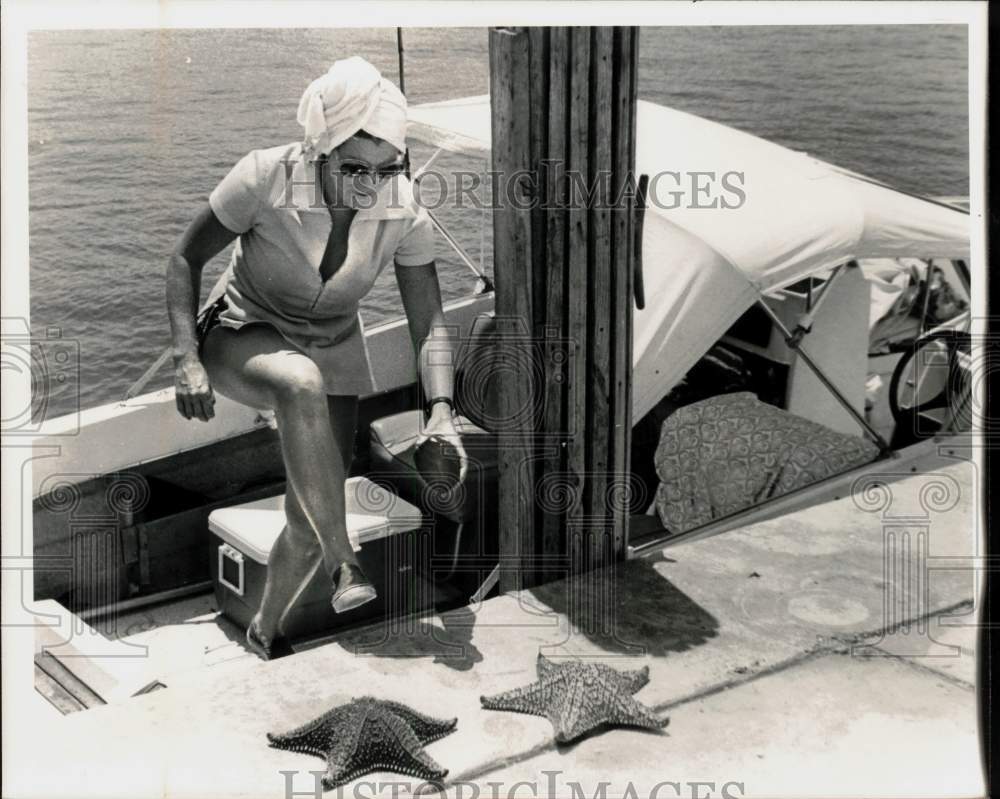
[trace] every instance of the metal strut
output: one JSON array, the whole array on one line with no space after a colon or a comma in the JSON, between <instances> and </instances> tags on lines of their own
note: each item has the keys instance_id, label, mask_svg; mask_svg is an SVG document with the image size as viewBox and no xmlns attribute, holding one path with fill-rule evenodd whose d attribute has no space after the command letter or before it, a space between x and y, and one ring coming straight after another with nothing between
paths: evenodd
<instances>
[{"instance_id":1,"label":"metal strut","mask_svg":"<svg viewBox=\"0 0 1000 799\"><path fill-rule=\"evenodd\" d=\"M796 332L789 331L777 314L761 297L757 303L762 307L773 323L782 333L789 347L795 351L802 360L840 404L865 431L878 446L882 455L891 449L889 444L850 403L811 358L806 351L801 348L801 340L808 328L803 330L801 323L796 328ZM825 289L823 294L818 298L813 310L814 311L826 294Z\"/></svg>"},{"instance_id":2,"label":"metal strut","mask_svg":"<svg viewBox=\"0 0 1000 799\"><path fill-rule=\"evenodd\" d=\"M812 290L810 285L809 292L809 298L806 312L800 315L796 321L796 325L790 336L786 335L786 343L795 349L802 340L811 330L816 315L829 292L832 285L843 271L845 265L841 264L834 269L816 298L812 300Z\"/></svg>"},{"instance_id":3,"label":"metal strut","mask_svg":"<svg viewBox=\"0 0 1000 799\"><path fill-rule=\"evenodd\" d=\"M397 35L398 64L399 80L399 88L401 93L405 95L404 53L403 36L402 27L396 27Z\"/></svg>"},{"instance_id":4,"label":"metal strut","mask_svg":"<svg viewBox=\"0 0 1000 799\"><path fill-rule=\"evenodd\" d=\"M441 233L451 247L470 270L476 274L482 285L476 293L479 294L488 293L494 291L494 285L492 281L481 268L477 267L469 255L462 246L450 233L438 219L434 213L428 210L428 215L435 226Z\"/></svg>"},{"instance_id":5,"label":"metal strut","mask_svg":"<svg viewBox=\"0 0 1000 799\"><path fill-rule=\"evenodd\" d=\"M454 250L459 257L477 276L481 282L478 294L488 293L494 290L493 282L485 273L481 266L477 268L468 254L464 249L444 227L434 214L428 210L428 213L434 224ZM402 27L396 27L397 39L398 67L400 93L405 94L405 73L404 54L403 31ZM433 155L430 160L413 175L411 179L414 183L418 182L422 174L426 171L442 152L440 147ZM407 176L410 177L410 167L409 148L405 154L406 170Z\"/></svg>"},{"instance_id":6,"label":"metal strut","mask_svg":"<svg viewBox=\"0 0 1000 799\"><path fill-rule=\"evenodd\" d=\"M172 346L167 346L157 359L143 374L126 392L120 403L123 404L137 396L144 388L171 356L172 352Z\"/></svg>"}]
</instances>

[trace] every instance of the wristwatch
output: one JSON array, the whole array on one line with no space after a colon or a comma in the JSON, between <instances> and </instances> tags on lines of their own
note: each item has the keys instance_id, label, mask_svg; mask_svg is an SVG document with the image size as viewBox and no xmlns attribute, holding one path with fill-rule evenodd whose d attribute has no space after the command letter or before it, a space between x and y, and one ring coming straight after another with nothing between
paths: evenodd
<instances>
[{"instance_id":1,"label":"wristwatch","mask_svg":"<svg viewBox=\"0 0 1000 799\"><path fill-rule=\"evenodd\" d=\"M446 396L436 396L427 401L425 408L428 415L430 414L434 405L442 402L447 404L452 413L454 413L454 404L451 398Z\"/></svg>"}]
</instances>

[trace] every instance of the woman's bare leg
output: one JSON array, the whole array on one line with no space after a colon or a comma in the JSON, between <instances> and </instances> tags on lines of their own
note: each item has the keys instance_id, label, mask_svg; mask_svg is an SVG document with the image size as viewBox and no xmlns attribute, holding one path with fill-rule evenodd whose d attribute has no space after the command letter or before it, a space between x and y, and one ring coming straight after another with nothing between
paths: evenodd
<instances>
[{"instance_id":1,"label":"woman's bare leg","mask_svg":"<svg viewBox=\"0 0 1000 799\"><path fill-rule=\"evenodd\" d=\"M253 407L275 410L277 418L288 483L309 526L317 535L327 573L331 575L342 562L356 564L356 558L347 536L343 486L346 476L345 461L349 456L334 437L327 397L318 367L307 355L293 349L272 327L265 325L250 325L238 331L219 327L210 331L203 348L203 360L214 389L235 400ZM286 569L280 565L278 571L284 573Z\"/></svg>"},{"instance_id":2,"label":"woman's bare leg","mask_svg":"<svg viewBox=\"0 0 1000 799\"><path fill-rule=\"evenodd\" d=\"M268 643L281 633L281 624L287 610L312 578L323 562L322 551L318 538L295 499L292 487L288 483L285 498L286 523L270 552L262 600L253 620L259 638Z\"/></svg>"},{"instance_id":3,"label":"woman's bare leg","mask_svg":"<svg viewBox=\"0 0 1000 799\"><path fill-rule=\"evenodd\" d=\"M271 551L262 601L254 621L257 631L266 642L282 632L283 619L302 591L313 577L322 560L322 551L317 533L312 529L290 483L286 490L285 506L287 523ZM343 457L345 474L350 470L356 426L357 398L353 396L328 396L327 400L331 427L339 449Z\"/></svg>"}]
</instances>

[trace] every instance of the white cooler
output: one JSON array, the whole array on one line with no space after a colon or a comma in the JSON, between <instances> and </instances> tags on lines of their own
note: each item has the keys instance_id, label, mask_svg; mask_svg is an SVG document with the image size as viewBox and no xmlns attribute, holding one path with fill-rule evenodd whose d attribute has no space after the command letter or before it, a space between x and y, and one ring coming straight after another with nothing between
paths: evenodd
<instances>
[{"instance_id":1,"label":"white cooler","mask_svg":"<svg viewBox=\"0 0 1000 799\"><path fill-rule=\"evenodd\" d=\"M346 480L345 489L348 533L360 564L378 592L379 598L344 614L335 614L330 604L333 584L321 564L285 617L284 632L292 639L321 634L360 621L373 621L374 617L403 615L425 609L433 600L414 573L427 551L421 513L416 507L364 477L357 477ZM273 546L285 525L284 494L236 506L217 509L209 515L212 579L220 612L245 628L257 611L263 594L268 559Z\"/></svg>"}]
</instances>

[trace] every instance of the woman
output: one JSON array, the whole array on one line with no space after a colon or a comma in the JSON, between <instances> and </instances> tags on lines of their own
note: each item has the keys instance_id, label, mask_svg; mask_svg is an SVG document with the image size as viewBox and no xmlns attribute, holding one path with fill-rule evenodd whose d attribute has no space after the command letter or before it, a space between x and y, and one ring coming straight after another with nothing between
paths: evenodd
<instances>
[{"instance_id":1,"label":"woman","mask_svg":"<svg viewBox=\"0 0 1000 799\"><path fill-rule=\"evenodd\" d=\"M415 203L404 173L406 98L367 61L357 57L340 61L307 88L299 104L298 119L305 129L305 142L250 152L223 179L181 238L169 262L166 297L172 330L177 408L185 418L206 421L213 416L215 390L239 402L275 412L287 478L286 525L271 552L262 604L246 633L248 644L264 658L277 657L292 651L281 633L281 619L321 563L331 578L333 608L341 613L375 598L375 590L359 566L347 534L344 487L354 441L358 395L374 390L357 306L383 268L392 260L431 412L421 438L441 437L457 449L465 470L466 458L452 420L453 367L435 268L433 227L427 212ZM195 318L202 266L238 236L230 264L210 293L202 313Z\"/></svg>"}]
</instances>

